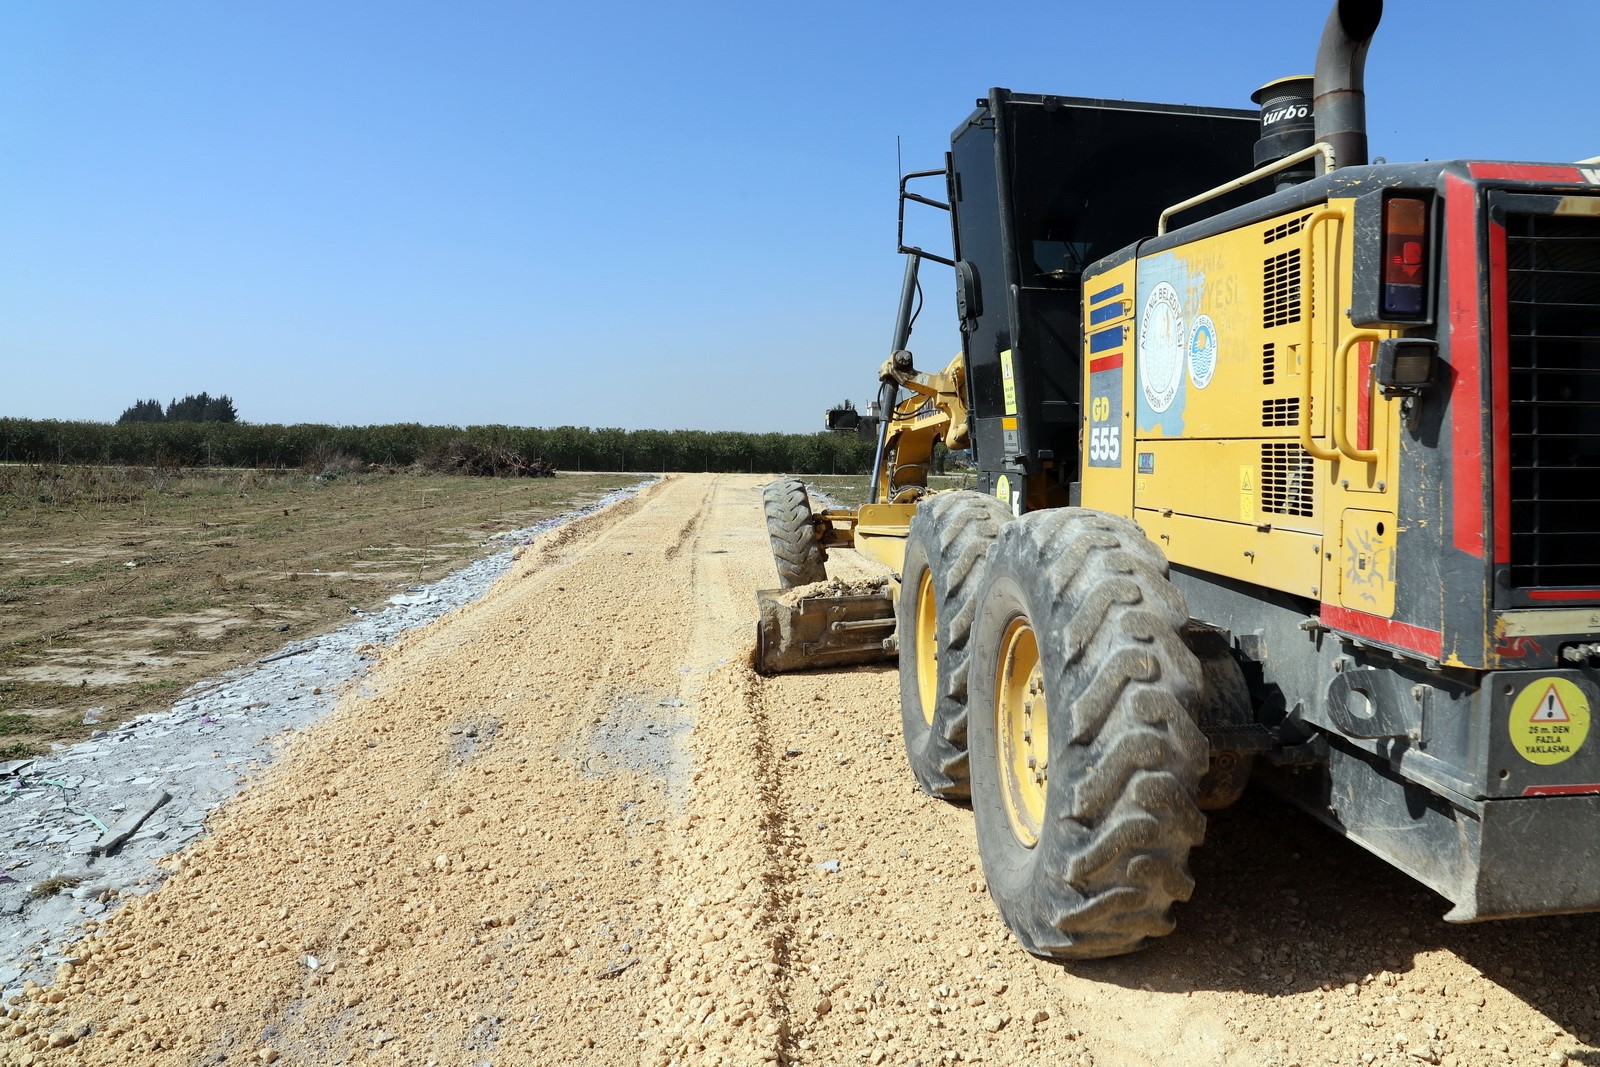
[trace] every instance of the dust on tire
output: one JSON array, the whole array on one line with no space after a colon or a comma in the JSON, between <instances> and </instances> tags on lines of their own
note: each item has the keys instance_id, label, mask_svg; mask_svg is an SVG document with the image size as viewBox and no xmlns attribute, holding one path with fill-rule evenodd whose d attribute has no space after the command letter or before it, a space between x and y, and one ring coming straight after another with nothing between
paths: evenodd
<instances>
[{"instance_id":1,"label":"dust on tire","mask_svg":"<svg viewBox=\"0 0 1600 1067\"><path fill-rule=\"evenodd\" d=\"M909 763L919 785L928 795L949 799L966 799L970 793L967 741L968 727L968 669L972 625L985 556L1003 524L1012 517L1006 505L987 494L963 491L936 495L919 508L910 526L902 571L902 590L897 611L902 733ZM917 635L919 594L924 575L930 576L936 614L937 674L929 722L922 687Z\"/></svg>"},{"instance_id":2,"label":"dust on tire","mask_svg":"<svg viewBox=\"0 0 1600 1067\"><path fill-rule=\"evenodd\" d=\"M1181 638L1188 611L1181 595L1166 578L1166 560L1131 521L1079 508L1034 513L1006 526L990 554L974 631L970 673L972 790L980 851L991 894L1020 944L1037 955L1091 958L1122 954L1174 929L1171 905L1192 895L1187 854L1203 838L1205 823L1194 798L1208 763L1208 743L1186 708L1201 686L1200 666ZM1017 618L1026 618L1036 637L1050 720L1045 805L1036 845L1019 842L1001 798L996 709L1001 634Z\"/></svg>"},{"instance_id":3,"label":"dust on tire","mask_svg":"<svg viewBox=\"0 0 1600 1067\"><path fill-rule=\"evenodd\" d=\"M826 580L824 552L816 537L809 495L803 482L798 479L785 479L768 484L763 490L763 509L780 587L786 589Z\"/></svg>"}]
</instances>

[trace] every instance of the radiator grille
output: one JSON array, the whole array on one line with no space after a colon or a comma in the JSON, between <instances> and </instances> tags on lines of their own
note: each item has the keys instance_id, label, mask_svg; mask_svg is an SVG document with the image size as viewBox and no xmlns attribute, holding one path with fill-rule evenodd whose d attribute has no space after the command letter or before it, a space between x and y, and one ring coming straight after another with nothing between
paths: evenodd
<instances>
[{"instance_id":1,"label":"radiator grille","mask_svg":"<svg viewBox=\"0 0 1600 1067\"><path fill-rule=\"evenodd\" d=\"M1510 213L1506 216L1509 365L1511 584L1515 586L1600 586L1600 413L1600 217Z\"/></svg>"},{"instance_id":2,"label":"radiator grille","mask_svg":"<svg viewBox=\"0 0 1600 1067\"><path fill-rule=\"evenodd\" d=\"M1299 425L1300 417L1300 398L1275 398L1262 401L1262 426L1267 428L1276 427L1294 427Z\"/></svg>"},{"instance_id":3,"label":"radiator grille","mask_svg":"<svg viewBox=\"0 0 1600 1067\"><path fill-rule=\"evenodd\" d=\"M1295 323L1301 319L1301 254L1299 248L1265 259L1263 278L1263 326L1267 328Z\"/></svg>"},{"instance_id":4,"label":"radiator grille","mask_svg":"<svg viewBox=\"0 0 1600 1067\"><path fill-rule=\"evenodd\" d=\"M1314 472L1312 457L1297 443L1262 443L1261 448L1261 482L1260 509L1264 512L1293 516L1308 517L1313 514Z\"/></svg>"},{"instance_id":5,"label":"radiator grille","mask_svg":"<svg viewBox=\"0 0 1600 1067\"><path fill-rule=\"evenodd\" d=\"M1264 345L1262 360L1262 385L1273 385L1276 379L1275 372L1275 344L1270 342Z\"/></svg>"}]
</instances>

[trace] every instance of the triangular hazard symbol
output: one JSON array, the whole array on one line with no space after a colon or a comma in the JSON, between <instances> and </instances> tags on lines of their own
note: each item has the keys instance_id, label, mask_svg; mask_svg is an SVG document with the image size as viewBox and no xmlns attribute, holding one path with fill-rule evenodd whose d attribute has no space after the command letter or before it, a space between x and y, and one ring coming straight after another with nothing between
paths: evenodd
<instances>
[{"instance_id":1,"label":"triangular hazard symbol","mask_svg":"<svg viewBox=\"0 0 1600 1067\"><path fill-rule=\"evenodd\" d=\"M1570 722L1570 717L1555 686L1552 683L1531 716L1531 722Z\"/></svg>"}]
</instances>

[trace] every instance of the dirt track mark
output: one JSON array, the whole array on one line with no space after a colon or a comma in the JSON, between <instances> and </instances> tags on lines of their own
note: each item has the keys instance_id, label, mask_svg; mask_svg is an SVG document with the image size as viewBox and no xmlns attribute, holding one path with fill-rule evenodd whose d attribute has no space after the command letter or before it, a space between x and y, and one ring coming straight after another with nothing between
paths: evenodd
<instances>
[{"instance_id":1,"label":"dirt track mark","mask_svg":"<svg viewBox=\"0 0 1600 1067\"><path fill-rule=\"evenodd\" d=\"M674 536L671 542L664 550L664 556L668 561L676 558L687 544L697 543L708 512L710 503L716 489L714 484L701 498L699 506Z\"/></svg>"}]
</instances>

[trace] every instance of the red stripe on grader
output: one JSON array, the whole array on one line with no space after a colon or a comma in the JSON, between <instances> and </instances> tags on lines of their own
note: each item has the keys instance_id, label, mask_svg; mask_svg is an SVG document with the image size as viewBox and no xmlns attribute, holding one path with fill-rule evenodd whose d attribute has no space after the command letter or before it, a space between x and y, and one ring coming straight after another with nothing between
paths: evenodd
<instances>
[{"instance_id":1,"label":"red stripe on grader","mask_svg":"<svg viewBox=\"0 0 1600 1067\"><path fill-rule=\"evenodd\" d=\"M1526 594L1530 599L1541 600L1600 600L1600 590L1552 589L1526 589Z\"/></svg>"},{"instance_id":2,"label":"red stripe on grader","mask_svg":"<svg viewBox=\"0 0 1600 1067\"><path fill-rule=\"evenodd\" d=\"M1321 621L1331 628L1438 659L1442 653L1442 633L1323 602L1320 612Z\"/></svg>"},{"instance_id":3,"label":"red stripe on grader","mask_svg":"<svg viewBox=\"0 0 1600 1067\"><path fill-rule=\"evenodd\" d=\"M1104 371L1119 369L1123 367L1124 359L1124 353L1114 353L1091 360L1088 371L1092 374Z\"/></svg>"},{"instance_id":4,"label":"red stripe on grader","mask_svg":"<svg viewBox=\"0 0 1600 1067\"><path fill-rule=\"evenodd\" d=\"M1540 796L1573 795L1600 792L1600 783L1583 785L1565 785L1531 786L1524 789L1523 796Z\"/></svg>"},{"instance_id":5,"label":"red stripe on grader","mask_svg":"<svg viewBox=\"0 0 1600 1067\"><path fill-rule=\"evenodd\" d=\"M1446 246L1449 277L1448 298L1451 435L1452 441L1452 482L1451 487L1452 539L1456 548L1478 558L1484 557L1484 502L1482 460L1481 347L1480 319L1482 305L1476 224L1478 216L1474 184L1453 175L1446 175Z\"/></svg>"},{"instance_id":6,"label":"red stripe on grader","mask_svg":"<svg viewBox=\"0 0 1600 1067\"><path fill-rule=\"evenodd\" d=\"M1504 226L1491 220L1488 226L1490 297L1489 301L1490 337L1493 383L1490 400L1493 458L1493 556L1496 564L1510 563L1511 537L1509 391L1509 345L1506 232Z\"/></svg>"},{"instance_id":7,"label":"red stripe on grader","mask_svg":"<svg viewBox=\"0 0 1600 1067\"><path fill-rule=\"evenodd\" d=\"M1373 372L1372 367L1373 362L1372 343L1363 341L1355 345L1359 355L1359 370L1357 396L1357 405L1356 448L1366 450L1371 448L1371 422L1372 410L1371 397Z\"/></svg>"},{"instance_id":8,"label":"red stripe on grader","mask_svg":"<svg viewBox=\"0 0 1600 1067\"><path fill-rule=\"evenodd\" d=\"M1472 163L1467 166L1472 178L1484 180L1553 181L1570 182L1581 182L1583 179L1577 167L1560 165L1501 163Z\"/></svg>"}]
</instances>

